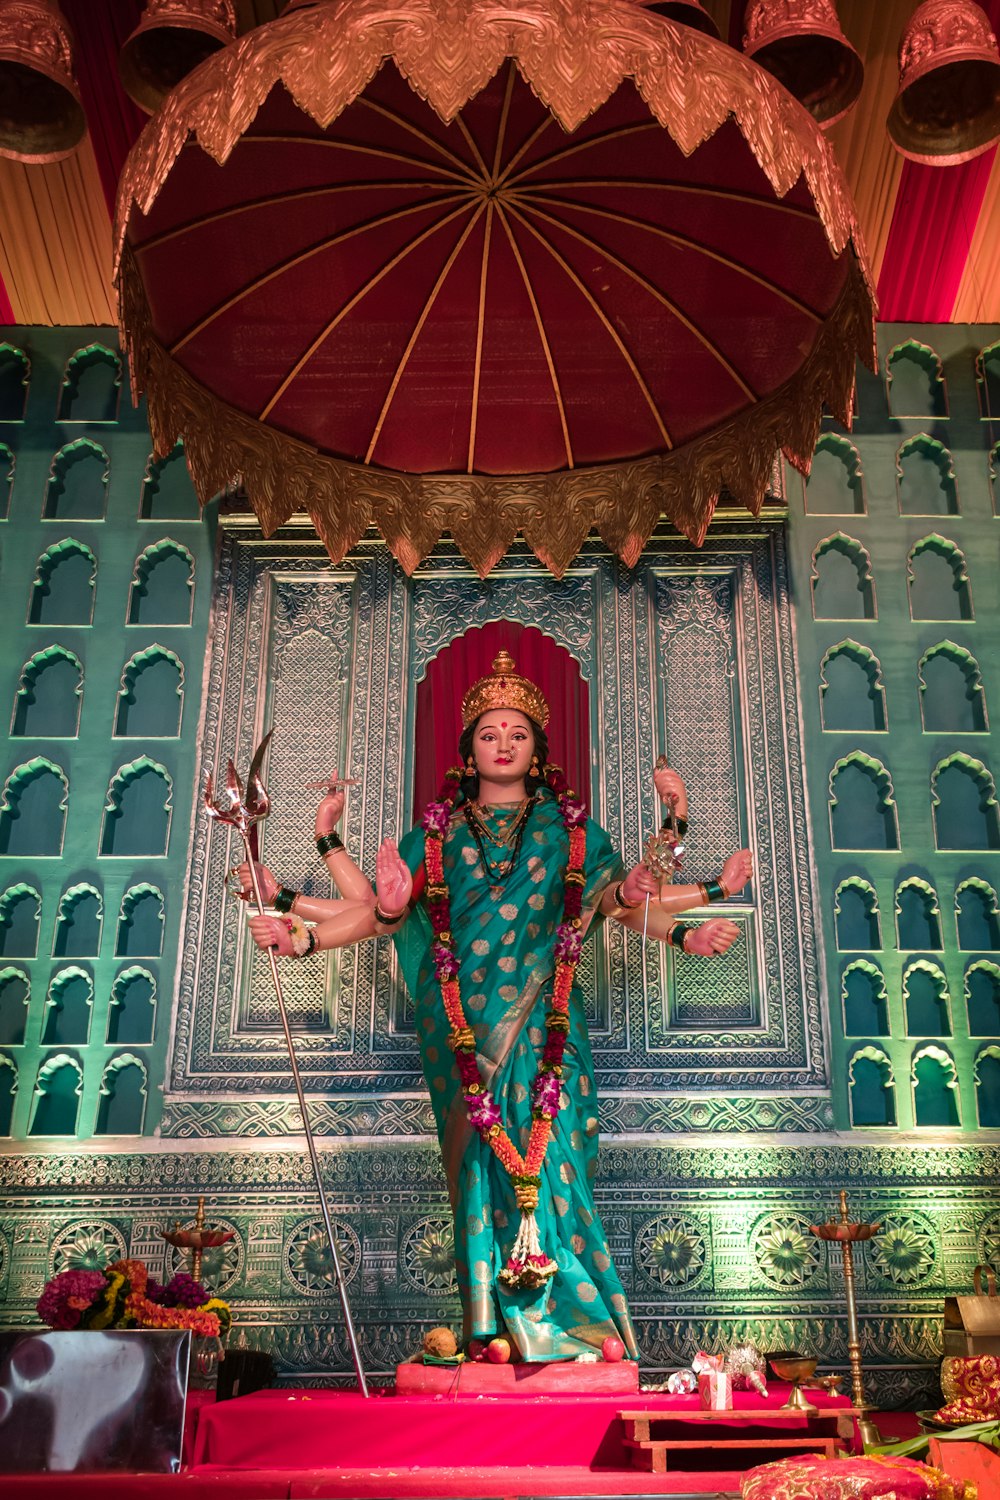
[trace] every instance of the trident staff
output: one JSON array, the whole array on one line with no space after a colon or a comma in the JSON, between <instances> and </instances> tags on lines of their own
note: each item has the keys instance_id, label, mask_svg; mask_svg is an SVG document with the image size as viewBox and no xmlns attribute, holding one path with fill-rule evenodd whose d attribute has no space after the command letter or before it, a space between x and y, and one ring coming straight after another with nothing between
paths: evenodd
<instances>
[{"instance_id":1,"label":"trident staff","mask_svg":"<svg viewBox=\"0 0 1000 1500\"><path fill-rule=\"evenodd\" d=\"M264 755L271 736L270 731L254 752L245 789L232 760L228 761L224 788L216 799L211 773L207 776L204 796L206 812L211 819L234 828L242 840L258 915L265 915L265 907L251 843L251 831L269 815L271 803L260 776ZM360 1393L367 1398L369 1393L360 1354L336 1237L333 1228L295 1051L274 948L269 946L267 954L305 1137L318 1194L322 1218L331 1252L333 1271Z\"/></svg>"}]
</instances>

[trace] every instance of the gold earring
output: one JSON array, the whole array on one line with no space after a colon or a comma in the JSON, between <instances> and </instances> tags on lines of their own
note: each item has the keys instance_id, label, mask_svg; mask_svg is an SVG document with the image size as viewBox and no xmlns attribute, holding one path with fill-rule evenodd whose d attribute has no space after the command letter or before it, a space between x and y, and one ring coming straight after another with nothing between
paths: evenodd
<instances>
[{"instance_id":1,"label":"gold earring","mask_svg":"<svg viewBox=\"0 0 1000 1500\"><path fill-rule=\"evenodd\" d=\"M534 774L538 774L539 758L537 753L532 755L531 762L531 768Z\"/></svg>"},{"instance_id":2,"label":"gold earring","mask_svg":"<svg viewBox=\"0 0 1000 1500\"><path fill-rule=\"evenodd\" d=\"M475 762L473 755L471 754L467 757L466 766L466 770L468 774L475 774L476 769Z\"/></svg>"}]
</instances>

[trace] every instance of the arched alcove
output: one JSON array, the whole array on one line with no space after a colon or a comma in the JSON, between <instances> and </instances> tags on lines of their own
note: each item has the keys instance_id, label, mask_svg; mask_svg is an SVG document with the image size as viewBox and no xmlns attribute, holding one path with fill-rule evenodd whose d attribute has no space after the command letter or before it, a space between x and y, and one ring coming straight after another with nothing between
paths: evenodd
<instances>
[{"instance_id":1,"label":"arched alcove","mask_svg":"<svg viewBox=\"0 0 1000 1500\"><path fill-rule=\"evenodd\" d=\"M176 521L197 521L200 517L201 511L185 460L183 442L179 440L172 451L162 459L157 459L153 453L149 455L143 480L140 502L139 515L141 520Z\"/></svg>"},{"instance_id":2,"label":"arched alcove","mask_svg":"<svg viewBox=\"0 0 1000 1500\"><path fill-rule=\"evenodd\" d=\"M876 951L881 949L880 917L877 894L874 887L861 877L850 876L838 885L835 895L834 910L838 950L843 951Z\"/></svg>"},{"instance_id":3,"label":"arched alcove","mask_svg":"<svg viewBox=\"0 0 1000 1500\"><path fill-rule=\"evenodd\" d=\"M803 481L806 513L816 515L865 514L866 509L861 458L857 448L846 438L836 433L828 432L821 436L816 446L808 479Z\"/></svg>"},{"instance_id":4,"label":"arched alcove","mask_svg":"<svg viewBox=\"0 0 1000 1500\"><path fill-rule=\"evenodd\" d=\"M106 513L108 487L110 476L110 458L105 449L89 438L80 438L65 445L55 453L51 464L42 511L45 520L102 520Z\"/></svg>"},{"instance_id":5,"label":"arched alcove","mask_svg":"<svg viewBox=\"0 0 1000 1500\"><path fill-rule=\"evenodd\" d=\"M460 700L468 685L490 672L498 651L508 650L521 671L530 663L531 675L547 695L552 709L550 757L565 769L570 783L589 805L591 790L589 693L578 663L568 650L537 629L505 618L469 629L452 639L429 663L417 686L414 765L414 808L421 809L437 795L446 770L456 763L458 742L461 731Z\"/></svg>"},{"instance_id":6,"label":"arched alcove","mask_svg":"<svg viewBox=\"0 0 1000 1500\"><path fill-rule=\"evenodd\" d=\"M894 1126L896 1122L894 1079L890 1060L884 1051L874 1046L859 1048L852 1056L848 1068L848 1082L851 1122L854 1127L871 1127Z\"/></svg>"},{"instance_id":7,"label":"arched alcove","mask_svg":"<svg viewBox=\"0 0 1000 1500\"><path fill-rule=\"evenodd\" d=\"M930 346L908 338L893 348L886 358L886 384L889 412L892 417L908 419L948 419L947 393L942 363L936 352Z\"/></svg>"},{"instance_id":8,"label":"arched alcove","mask_svg":"<svg viewBox=\"0 0 1000 1500\"><path fill-rule=\"evenodd\" d=\"M960 514L955 471L951 452L942 444L924 432L908 438L900 447L896 456L896 476L898 509L901 515L924 516L954 516Z\"/></svg>"},{"instance_id":9,"label":"arched alcove","mask_svg":"<svg viewBox=\"0 0 1000 1500\"><path fill-rule=\"evenodd\" d=\"M983 958L969 965L964 978L964 986L968 1028L970 1036L1000 1037L1000 965Z\"/></svg>"},{"instance_id":10,"label":"arched alcove","mask_svg":"<svg viewBox=\"0 0 1000 1500\"><path fill-rule=\"evenodd\" d=\"M46 550L38 559L30 600L28 623L32 625L91 625L96 587L97 563L95 554L83 543L67 537Z\"/></svg>"},{"instance_id":11,"label":"arched alcove","mask_svg":"<svg viewBox=\"0 0 1000 1500\"><path fill-rule=\"evenodd\" d=\"M885 693L879 661L870 649L849 638L830 648L823 657L820 667L820 703L822 727L827 731L882 732L887 728Z\"/></svg>"},{"instance_id":12,"label":"arched alcove","mask_svg":"<svg viewBox=\"0 0 1000 1500\"><path fill-rule=\"evenodd\" d=\"M104 1070L100 1087L100 1098L95 1131L96 1135L124 1136L141 1134L147 1093L147 1075L145 1065L137 1056L126 1053L112 1059Z\"/></svg>"},{"instance_id":13,"label":"arched alcove","mask_svg":"<svg viewBox=\"0 0 1000 1500\"><path fill-rule=\"evenodd\" d=\"M83 881L70 887L64 893L59 903L53 939L53 956L60 958L91 958L99 956L103 924L103 899L99 889Z\"/></svg>"},{"instance_id":14,"label":"arched alcove","mask_svg":"<svg viewBox=\"0 0 1000 1500\"><path fill-rule=\"evenodd\" d=\"M120 767L111 780L106 801L100 847L101 855L161 856L167 853L171 812L172 780L164 767L144 755Z\"/></svg>"},{"instance_id":15,"label":"arched alcove","mask_svg":"<svg viewBox=\"0 0 1000 1500\"><path fill-rule=\"evenodd\" d=\"M83 691L83 665L74 653L59 645L51 645L37 652L23 664L12 715L11 735L17 737L75 738L78 733Z\"/></svg>"},{"instance_id":16,"label":"arched alcove","mask_svg":"<svg viewBox=\"0 0 1000 1500\"><path fill-rule=\"evenodd\" d=\"M22 881L9 886L0 897L0 958L35 958L37 953L39 926L42 902L40 892L30 884Z\"/></svg>"},{"instance_id":17,"label":"arched alcove","mask_svg":"<svg viewBox=\"0 0 1000 1500\"><path fill-rule=\"evenodd\" d=\"M981 761L958 752L941 761L931 775L931 795L936 847L941 850L1000 850L1000 826L993 777Z\"/></svg>"},{"instance_id":18,"label":"arched alcove","mask_svg":"<svg viewBox=\"0 0 1000 1500\"><path fill-rule=\"evenodd\" d=\"M964 554L955 544L937 534L922 537L914 546L907 559L907 576L911 618L915 620L942 621L968 621L974 618L971 591Z\"/></svg>"},{"instance_id":19,"label":"arched alcove","mask_svg":"<svg viewBox=\"0 0 1000 1500\"><path fill-rule=\"evenodd\" d=\"M860 542L840 532L821 541L813 554L811 580L814 619L856 620L877 618L877 611L870 555Z\"/></svg>"},{"instance_id":20,"label":"arched alcove","mask_svg":"<svg viewBox=\"0 0 1000 1500\"><path fill-rule=\"evenodd\" d=\"M85 1045L89 1039L94 995L93 979L88 971L77 965L72 965L57 972L52 978L46 998L42 1035L43 1045Z\"/></svg>"},{"instance_id":21,"label":"arched alcove","mask_svg":"<svg viewBox=\"0 0 1000 1500\"><path fill-rule=\"evenodd\" d=\"M913 1037L950 1037L952 1033L949 992L945 975L937 965L927 960L919 959L907 965L902 978L902 996L907 1035Z\"/></svg>"},{"instance_id":22,"label":"arched alcove","mask_svg":"<svg viewBox=\"0 0 1000 1500\"><path fill-rule=\"evenodd\" d=\"M0 442L0 519L5 519L9 516L16 470L16 457L14 451L6 443Z\"/></svg>"},{"instance_id":23,"label":"arched alcove","mask_svg":"<svg viewBox=\"0 0 1000 1500\"><path fill-rule=\"evenodd\" d=\"M915 876L901 882L895 893L895 916L897 948L903 951L940 951L942 947L940 912L936 891L927 881Z\"/></svg>"},{"instance_id":24,"label":"arched alcove","mask_svg":"<svg viewBox=\"0 0 1000 1500\"><path fill-rule=\"evenodd\" d=\"M967 650L951 641L945 640L932 647L921 657L918 667L919 698L924 732L969 733L984 733L988 728L985 693L977 660Z\"/></svg>"},{"instance_id":25,"label":"arched alcove","mask_svg":"<svg viewBox=\"0 0 1000 1500\"><path fill-rule=\"evenodd\" d=\"M168 538L149 546L137 557L129 597L127 622L132 625L190 625L193 604L194 572L194 558L187 548Z\"/></svg>"},{"instance_id":26,"label":"arched alcove","mask_svg":"<svg viewBox=\"0 0 1000 1500\"><path fill-rule=\"evenodd\" d=\"M119 354L104 345L96 342L76 351L67 361L60 392L57 420L63 422L111 423L117 421L122 381L122 363Z\"/></svg>"},{"instance_id":27,"label":"arched alcove","mask_svg":"<svg viewBox=\"0 0 1000 1500\"><path fill-rule=\"evenodd\" d=\"M159 957L162 951L164 915L164 896L158 888L148 883L141 883L126 890L122 898L117 929L115 953L119 957Z\"/></svg>"},{"instance_id":28,"label":"arched alcove","mask_svg":"<svg viewBox=\"0 0 1000 1500\"><path fill-rule=\"evenodd\" d=\"M73 1136L77 1133L78 1114L83 1085L83 1071L78 1061L64 1052L51 1056L42 1063L38 1072L28 1133L32 1136Z\"/></svg>"},{"instance_id":29,"label":"arched alcove","mask_svg":"<svg viewBox=\"0 0 1000 1500\"><path fill-rule=\"evenodd\" d=\"M982 1049L977 1055L974 1066L974 1080L979 1126L984 1129L1000 1129L1000 1046L993 1045Z\"/></svg>"},{"instance_id":30,"label":"arched alcove","mask_svg":"<svg viewBox=\"0 0 1000 1500\"><path fill-rule=\"evenodd\" d=\"M891 850L899 847L896 811L891 779L887 770L881 762L861 752L853 752L835 764L830 777L830 813L832 848L847 850Z\"/></svg>"},{"instance_id":31,"label":"arched alcove","mask_svg":"<svg viewBox=\"0 0 1000 1500\"><path fill-rule=\"evenodd\" d=\"M156 982L152 973L144 967L135 965L120 971L112 986L108 1019L107 1038L108 1044L145 1045L152 1042L155 1018Z\"/></svg>"},{"instance_id":32,"label":"arched alcove","mask_svg":"<svg viewBox=\"0 0 1000 1500\"><path fill-rule=\"evenodd\" d=\"M849 1037L872 1036L888 1036L890 1031L888 999L883 972L877 965L867 960L859 959L847 965L843 971L841 989L845 1035Z\"/></svg>"},{"instance_id":33,"label":"arched alcove","mask_svg":"<svg viewBox=\"0 0 1000 1500\"><path fill-rule=\"evenodd\" d=\"M61 854L69 792L68 779L61 768L43 757L37 757L14 768L7 780L0 809L0 855L54 857Z\"/></svg>"},{"instance_id":34,"label":"arched alcove","mask_svg":"<svg viewBox=\"0 0 1000 1500\"><path fill-rule=\"evenodd\" d=\"M982 421L1000 421L1000 340L981 349L976 357L975 366L977 386Z\"/></svg>"},{"instance_id":35,"label":"arched alcove","mask_svg":"<svg viewBox=\"0 0 1000 1500\"><path fill-rule=\"evenodd\" d=\"M154 644L132 656L123 668L115 721L115 737L175 738L180 733L183 704L184 667L181 659L166 647Z\"/></svg>"},{"instance_id":36,"label":"arched alcove","mask_svg":"<svg viewBox=\"0 0 1000 1500\"><path fill-rule=\"evenodd\" d=\"M13 1113L18 1081L16 1066L11 1059L0 1053L0 1137L10 1137L12 1130Z\"/></svg>"},{"instance_id":37,"label":"arched alcove","mask_svg":"<svg viewBox=\"0 0 1000 1500\"><path fill-rule=\"evenodd\" d=\"M19 423L24 420L30 380L30 361L24 350L4 340L0 345L0 422Z\"/></svg>"},{"instance_id":38,"label":"arched alcove","mask_svg":"<svg viewBox=\"0 0 1000 1500\"><path fill-rule=\"evenodd\" d=\"M960 949L967 951L981 950L990 951L1000 951L1000 907L995 889L986 881L978 877L970 877L958 885L955 895L955 905L958 945Z\"/></svg>"},{"instance_id":39,"label":"arched alcove","mask_svg":"<svg viewBox=\"0 0 1000 1500\"><path fill-rule=\"evenodd\" d=\"M7 965L0 969L0 1046L18 1046L24 1043L30 996L30 980L27 972L15 966Z\"/></svg>"},{"instance_id":40,"label":"arched alcove","mask_svg":"<svg viewBox=\"0 0 1000 1500\"><path fill-rule=\"evenodd\" d=\"M913 1092L915 1124L919 1127L951 1127L961 1125L957 1071L954 1061L945 1049L931 1045L917 1049L914 1055L911 1076Z\"/></svg>"}]
</instances>

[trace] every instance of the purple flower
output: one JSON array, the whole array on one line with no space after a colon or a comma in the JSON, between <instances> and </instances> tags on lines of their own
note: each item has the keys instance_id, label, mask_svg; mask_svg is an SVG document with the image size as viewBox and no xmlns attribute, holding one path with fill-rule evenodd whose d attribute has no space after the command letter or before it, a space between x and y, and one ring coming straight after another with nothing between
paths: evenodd
<instances>
[{"instance_id":1,"label":"purple flower","mask_svg":"<svg viewBox=\"0 0 1000 1500\"><path fill-rule=\"evenodd\" d=\"M454 978L459 973L459 966L456 956L448 946L439 942L434 942L431 949L436 975L439 980Z\"/></svg>"},{"instance_id":2,"label":"purple flower","mask_svg":"<svg viewBox=\"0 0 1000 1500\"><path fill-rule=\"evenodd\" d=\"M488 1090L480 1094L464 1094L469 1121L473 1128L482 1135L488 1132L493 1126L501 1123L500 1111L492 1095Z\"/></svg>"},{"instance_id":3,"label":"purple flower","mask_svg":"<svg viewBox=\"0 0 1000 1500\"><path fill-rule=\"evenodd\" d=\"M574 828L585 822L587 817L586 811L582 803L566 799L561 810L564 826L569 829Z\"/></svg>"},{"instance_id":4,"label":"purple flower","mask_svg":"<svg viewBox=\"0 0 1000 1500\"><path fill-rule=\"evenodd\" d=\"M42 1320L52 1328L65 1330L75 1328L84 1314L103 1292L107 1290L108 1282L103 1272L88 1270L67 1270L52 1278L46 1285L35 1307Z\"/></svg>"},{"instance_id":5,"label":"purple flower","mask_svg":"<svg viewBox=\"0 0 1000 1500\"><path fill-rule=\"evenodd\" d=\"M162 1305L169 1307L178 1307L192 1309L203 1305L208 1299L208 1293L202 1284L196 1281L186 1272L178 1272L164 1288L162 1294Z\"/></svg>"},{"instance_id":6,"label":"purple flower","mask_svg":"<svg viewBox=\"0 0 1000 1500\"><path fill-rule=\"evenodd\" d=\"M566 963L574 963L579 959L582 948L582 937L579 930L563 922L557 930L557 936L554 951L557 960Z\"/></svg>"},{"instance_id":7,"label":"purple flower","mask_svg":"<svg viewBox=\"0 0 1000 1500\"><path fill-rule=\"evenodd\" d=\"M533 1109L553 1119L558 1114L561 1094L561 1085L559 1080L553 1073L541 1072L536 1075L532 1085L532 1101Z\"/></svg>"},{"instance_id":8,"label":"purple flower","mask_svg":"<svg viewBox=\"0 0 1000 1500\"><path fill-rule=\"evenodd\" d=\"M443 835L447 830L450 822L451 810L447 804L442 802L429 802L425 809L422 820L423 827L426 831Z\"/></svg>"}]
</instances>

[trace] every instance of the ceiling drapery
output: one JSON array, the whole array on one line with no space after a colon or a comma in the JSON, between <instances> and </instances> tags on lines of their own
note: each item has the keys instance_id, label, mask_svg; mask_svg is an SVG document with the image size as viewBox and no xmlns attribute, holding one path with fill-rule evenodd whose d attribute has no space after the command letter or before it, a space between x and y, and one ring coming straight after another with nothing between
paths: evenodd
<instances>
[{"instance_id":1,"label":"ceiling drapery","mask_svg":"<svg viewBox=\"0 0 1000 1500\"><path fill-rule=\"evenodd\" d=\"M756 513L763 501L776 448L807 468L824 406L848 412L856 358L873 356L870 284L850 197L824 137L806 112L762 70L721 44L618 0L525 0L521 3L345 0L287 14L218 54L179 85L133 149L121 180L116 237L122 320L137 385L147 390L154 440L163 452L181 435L203 499L239 477L267 531L306 508L335 558L374 522L405 567L412 569L446 528L484 574L519 532L558 575L594 526L626 561L634 563L661 512L700 542L722 487Z\"/></svg>"}]
</instances>

